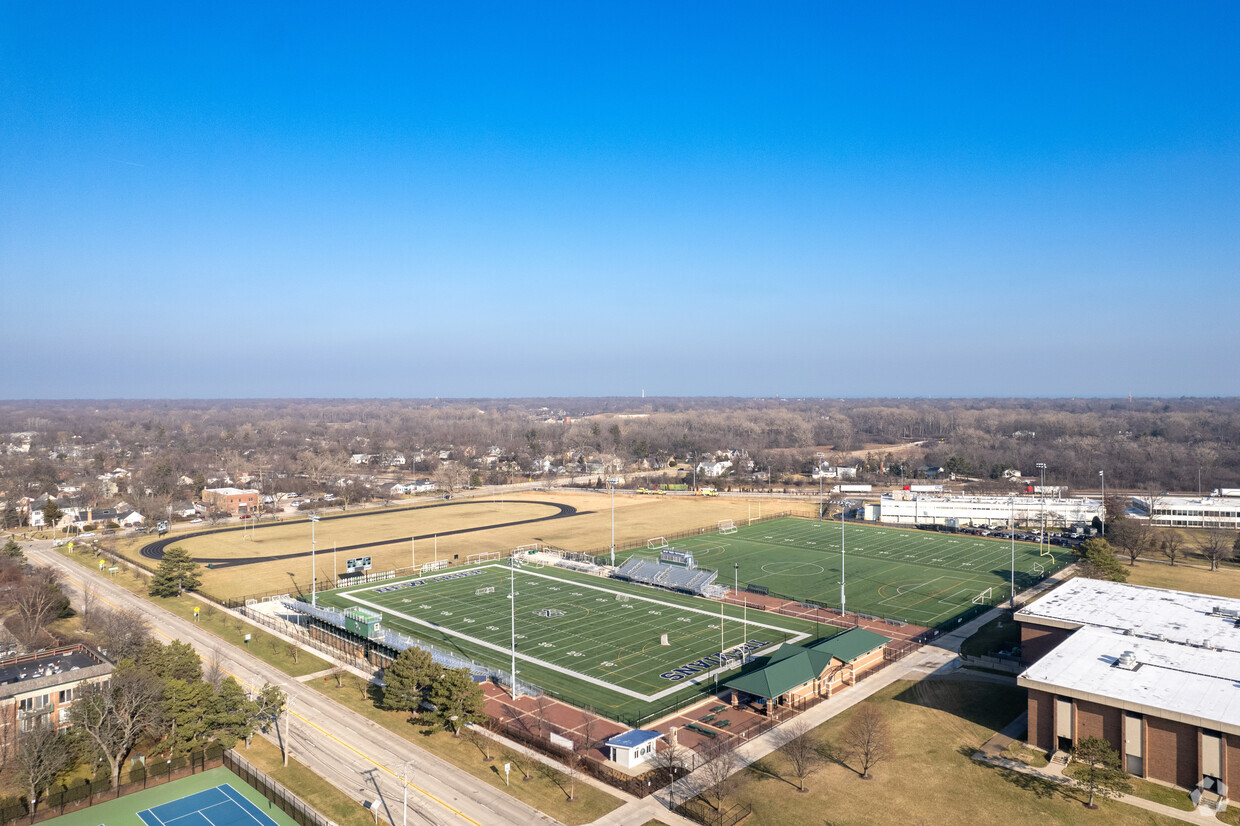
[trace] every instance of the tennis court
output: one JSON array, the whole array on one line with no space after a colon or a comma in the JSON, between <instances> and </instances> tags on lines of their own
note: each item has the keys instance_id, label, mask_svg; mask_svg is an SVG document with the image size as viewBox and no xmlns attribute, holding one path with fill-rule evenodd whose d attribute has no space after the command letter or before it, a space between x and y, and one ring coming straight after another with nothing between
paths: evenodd
<instances>
[{"instance_id":1,"label":"tennis court","mask_svg":"<svg viewBox=\"0 0 1240 826\"><path fill-rule=\"evenodd\" d=\"M137 813L146 826L279 826L276 822L229 784L222 784Z\"/></svg>"}]
</instances>

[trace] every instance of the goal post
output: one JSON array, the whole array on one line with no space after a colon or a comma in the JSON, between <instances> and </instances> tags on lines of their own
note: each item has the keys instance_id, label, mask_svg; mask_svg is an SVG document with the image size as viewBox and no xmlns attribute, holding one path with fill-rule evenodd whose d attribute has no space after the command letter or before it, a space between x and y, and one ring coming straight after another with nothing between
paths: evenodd
<instances>
[{"instance_id":1,"label":"goal post","mask_svg":"<svg viewBox=\"0 0 1240 826\"><path fill-rule=\"evenodd\" d=\"M991 598L993 589L989 587L972 598L972 604L983 604Z\"/></svg>"},{"instance_id":2,"label":"goal post","mask_svg":"<svg viewBox=\"0 0 1240 826\"><path fill-rule=\"evenodd\" d=\"M490 594L495 592L495 586L487 586L480 588L476 589L475 596L482 596L480 595Z\"/></svg>"},{"instance_id":3,"label":"goal post","mask_svg":"<svg viewBox=\"0 0 1240 826\"><path fill-rule=\"evenodd\" d=\"M1053 558L1053 554L1051 552L1051 546L1049 542L1045 542L1041 544L1041 548L1039 552L1039 556Z\"/></svg>"},{"instance_id":4,"label":"goal post","mask_svg":"<svg viewBox=\"0 0 1240 826\"><path fill-rule=\"evenodd\" d=\"M651 550L663 550L668 548L668 544L666 540L662 535L657 537L654 537L647 540L647 548Z\"/></svg>"},{"instance_id":5,"label":"goal post","mask_svg":"<svg viewBox=\"0 0 1240 826\"><path fill-rule=\"evenodd\" d=\"M500 552L483 552L467 555L467 564L473 564L490 561L498 561L501 557Z\"/></svg>"},{"instance_id":6,"label":"goal post","mask_svg":"<svg viewBox=\"0 0 1240 826\"><path fill-rule=\"evenodd\" d=\"M540 546L537 542L531 544L521 545L516 547L513 551L513 555L530 554L536 553L540 550Z\"/></svg>"},{"instance_id":7,"label":"goal post","mask_svg":"<svg viewBox=\"0 0 1240 826\"><path fill-rule=\"evenodd\" d=\"M718 532L721 534L734 534L738 531L733 519L724 519L718 521Z\"/></svg>"}]
</instances>

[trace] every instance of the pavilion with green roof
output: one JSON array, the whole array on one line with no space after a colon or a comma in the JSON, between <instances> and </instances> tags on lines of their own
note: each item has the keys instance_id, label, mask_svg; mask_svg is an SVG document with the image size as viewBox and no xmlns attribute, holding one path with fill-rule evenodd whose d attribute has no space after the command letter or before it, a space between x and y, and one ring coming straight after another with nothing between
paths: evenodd
<instances>
[{"instance_id":1,"label":"pavilion with green roof","mask_svg":"<svg viewBox=\"0 0 1240 826\"><path fill-rule=\"evenodd\" d=\"M756 665L722 684L732 690L732 702L734 706L751 699L759 699L765 704L787 704L815 696L829 697L844 686L854 684L861 674L878 666L884 661L884 650L891 639L858 626L831 638L806 645L785 643L769 655L760 659Z\"/></svg>"}]
</instances>

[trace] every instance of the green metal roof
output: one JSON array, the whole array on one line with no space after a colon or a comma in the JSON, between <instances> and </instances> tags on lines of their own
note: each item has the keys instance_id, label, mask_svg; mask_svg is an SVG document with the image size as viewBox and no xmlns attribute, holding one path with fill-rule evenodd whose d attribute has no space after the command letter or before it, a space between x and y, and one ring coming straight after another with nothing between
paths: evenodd
<instances>
[{"instance_id":1,"label":"green metal roof","mask_svg":"<svg viewBox=\"0 0 1240 826\"><path fill-rule=\"evenodd\" d=\"M820 641L811 645L809 650L825 653L834 658L846 663L850 662L888 643L891 639L858 626L829 639Z\"/></svg>"},{"instance_id":2,"label":"green metal roof","mask_svg":"<svg viewBox=\"0 0 1240 826\"><path fill-rule=\"evenodd\" d=\"M723 686L768 699L774 699L822 675L833 659L848 663L890 641L888 637L860 628L854 628L829 639L818 642L808 647L786 643L767 656L763 665L724 682Z\"/></svg>"}]
</instances>

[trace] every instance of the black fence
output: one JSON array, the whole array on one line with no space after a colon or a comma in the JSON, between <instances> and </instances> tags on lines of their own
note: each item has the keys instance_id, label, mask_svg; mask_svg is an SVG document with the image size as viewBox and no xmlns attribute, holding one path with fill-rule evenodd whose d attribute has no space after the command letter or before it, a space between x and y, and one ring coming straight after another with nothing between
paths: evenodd
<instances>
[{"instance_id":1,"label":"black fence","mask_svg":"<svg viewBox=\"0 0 1240 826\"><path fill-rule=\"evenodd\" d=\"M25 796L0 800L0 824L23 822L35 823L87 808L95 804L108 801L224 765L225 749L215 744L201 751L169 758L153 758L121 774L119 784L113 787L109 776L69 783L50 791L39 800L33 810Z\"/></svg>"},{"instance_id":2,"label":"black fence","mask_svg":"<svg viewBox=\"0 0 1240 826\"><path fill-rule=\"evenodd\" d=\"M337 826L334 822L324 817L311 806L231 750L224 754L223 764L248 784L257 790L270 802L294 820L300 826Z\"/></svg>"},{"instance_id":3,"label":"black fence","mask_svg":"<svg viewBox=\"0 0 1240 826\"><path fill-rule=\"evenodd\" d=\"M716 533L719 525L715 524L664 535L663 537L669 544L676 540ZM647 550L647 540L635 540L616 544L616 553L635 550ZM776 519L785 518L793 515L791 511L782 511L777 513L764 515L746 520L748 524L757 524ZM595 549L583 552L593 556L596 564L610 564L610 549Z\"/></svg>"},{"instance_id":4,"label":"black fence","mask_svg":"<svg viewBox=\"0 0 1240 826\"><path fill-rule=\"evenodd\" d=\"M718 810L708 803L700 798L692 798L673 809L676 813L705 826L734 826L750 814L751 810L739 804Z\"/></svg>"}]
</instances>

